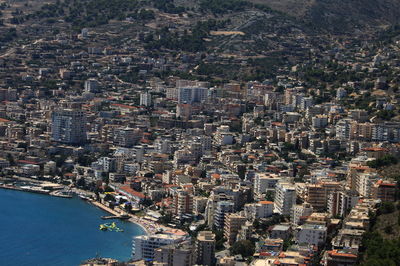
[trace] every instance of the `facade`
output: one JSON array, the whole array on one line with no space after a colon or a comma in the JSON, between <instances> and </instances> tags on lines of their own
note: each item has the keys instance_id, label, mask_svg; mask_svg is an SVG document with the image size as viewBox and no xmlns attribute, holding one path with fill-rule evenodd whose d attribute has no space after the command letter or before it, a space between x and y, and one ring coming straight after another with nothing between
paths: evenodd
<instances>
[{"instance_id":1,"label":"facade","mask_svg":"<svg viewBox=\"0 0 400 266\"><path fill-rule=\"evenodd\" d=\"M217 202L217 204L214 213L214 219L213 219L215 227L222 229L223 227L225 222L225 218L228 213L233 213L235 209L234 203L229 201L220 201L222 202Z\"/></svg>"},{"instance_id":2,"label":"facade","mask_svg":"<svg viewBox=\"0 0 400 266\"><path fill-rule=\"evenodd\" d=\"M155 250L163 246L180 243L184 240L183 236L172 235L166 234L154 234L152 235L145 235L137 236L133 238L132 251L132 258L135 262L135 260L142 260L142 259L146 260L153 261L155 257Z\"/></svg>"},{"instance_id":3,"label":"facade","mask_svg":"<svg viewBox=\"0 0 400 266\"><path fill-rule=\"evenodd\" d=\"M140 135L138 131L132 128L120 128L114 130L114 134L113 141L114 145L115 145L123 147L133 147L139 141L141 136Z\"/></svg>"},{"instance_id":4,"label":"facade","mask_svg":"<svg viewBox=\"0 0 400 266\"><path fill-rule=\"evenodd\" d=\"M357 203L359 199L358 193L354 191L350 191L349 190L345 191L337 191L329 195L327 208L329 213L333 216L340 216L342 217L346 215Z\"/></svg>"},{"instance_id":5,"label":"facade","mask_svg":"<svg viewBox=\"0 0 400 266\"><path fill-rule=\"evenodd\" d=\"M311 244L316 246L320 245L325 244L326 239L327 235L327 229L325 226L319 225L304 224L297 229L296 240L297 243L302 244L304 243Z\"/></svg>"},{"instance_id":6,"label":"facade","mask_svg":"<svg viewBox=\"0 0 400 266\"><path fill-rule=\"evenodd\" d=\"M193 249L189 242L185 242L183 243L175 244L163 246L155 250L155 257L154 261L165 266L174 266L176 265L189 266L193 265Z\"/></svg>"},{"instance_id":7,"label":"facade","mask_svg":"<svg viewBox=\"0 0 400 266\"><path fill-rule=\"evenodd\" d=\"M306 201L312 205L315 210L322 210L326 208L327 207L328 197L330 194L340 189L340 183L338 182L320 182L322 183L315 184L311 184L307 185L307 194Z\"/></svg>"},{"instance_id":8,"label":"facade","mask_svg":"<svg viewBox=\"0 0 400 266\"><path fill-rule=\"evenodd\" d=\"M232 213L231 214L227 214L225 218L224 232L224 236L227 241L228 244L231 245L235 242L239 231L241 228L246 222L246 217L239 215L241 214Z\"/></svg>"},{"instance_id":9,"label":"facade","mask_svg":"<svg viewBox=\"0 0 400 266\"><path fill-rule=\"evenodd\" d=\"M273 174L261 173L256 173L254 179L254 192L256 195L260 195L264 193L268 190L272 191L274 190L276 185L280 179L277 175Z\"/></svg>"},{"instance_id":10,"label":"facade","mask_svg":"<svg viewBox=\"0 0 400 266\"><path fill-rule=\"evenodd\" d=\"M371 190L372 198L381 200L383 202L395 202L396 200L396 184L395 182L391 182L380 180L378 180L374 185L373 183Z\"/></svg>"},{"instance_id":11,"label":"facade","mask_svg":"<svg viewBox=\"0 0 400 266\"><path fill-rule=\"evenodd\" d=\"M183 103L191 104L194 103L201 103L205 101L207 99L208 95L208 89L203 87L190 87L192 86L186 87L187 86L183 87L179 87L178 90L178 103L182 104Z\"/></svg>"},{"instance_id":12,"label":"facade","mask_svg":"<svg viewBox=\"0 0 400 266\"><path fill-rule=\"evenodd\" d=\"M193 211L193 196L191 192L186 190L179 190L175 192L173 204L174 208L174 214L180 216L184 214L191 214Z\"/></svg>"},{"instance_id":13,"label":"facade","mask_svg":"<svg viewBox=\"0 0 400 266\"><path fill-rule=\"evenodd\" d=\"M313 213L313 209L312 205L306 202L304 204L298 205L293 206L293 209L291 219L291 223L295 225L299 225L301 220L304 220Z\"/></svg>"},{"instance_id":14,"label":"facade","mask_svg":"<svg viewBox=\"0 0 400 266\"><path fill-rule=\"evenodd\" d=\"M146 92L147 93L140 93L140 104L141 106L145 106L147 107L152 105L152 98L150 93Z\"/></svg>"},{"instance_id":15,"label":"facade","mask_svg":"<svg viewBox=\"0 0 400 266\"><path fill-rule=\"evenodd\" d=\"M81 144L85 143L87 139L86 130L86 117L84 112L79 110L65 109L63 110L54 111L52 115L52 139L55 141L68 144Z\"/></svg>"},{"instance_id":16,"label":"facade","mask_svg":"<svg viewBox=\"0 0 400 266\"><path fill-rule=\"evenodd\" d=\"M274 202L270 201L261 201L257 203L246 204L244 207L244 211L247 218L252 220L257 219L263 218L267 218L273 215L274 206Z\"/></svg>"},{"instance_id":17,"label":"facade","mask_svg":"<svg viewBox=\"0 0 400 266\"><path fill-rule=\"evenodd\" d=\"M275 198L274 202L275 206L274 207L274 211L282 215L286 215L290 216L292 211L293 205L295 205L296 201L296 190L293 184L289 183L284 183L279 182L276 186Z\"/></svg>"},{"instance_id":18,"label":"facade","mask_svg":"<svg viewBox=\"0 0 400 266\"><path fill-rule=\"evenodd\" d=\"M215 265L215 235L210 231L201 231L198 235L195 244L195 257L196 255L195 263L199 265L201 265L210 266Z\"/></svg>"}]
</instances>

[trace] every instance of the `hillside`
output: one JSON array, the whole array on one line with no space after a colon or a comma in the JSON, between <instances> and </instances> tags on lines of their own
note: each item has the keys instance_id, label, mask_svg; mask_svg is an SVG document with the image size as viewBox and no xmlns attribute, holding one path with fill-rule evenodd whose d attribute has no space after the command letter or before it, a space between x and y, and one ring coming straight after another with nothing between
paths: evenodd
<instances>
[{"instance_id":1,"label":"hillside","mask_svg":"<svg viewBox=\"0 0 400 266\"><path fill-rule=\"evenodd\" d=\"M344 32L351 32L357 29L364 30L376 26L380 27L392 24L396 24L400 22L400 1L396 0L354 0L350 1L346 0L251 0L252 2L266 5L273 9L277 10L302 20L316 27L333 32L343 33Z\"/></svg>"}]
</instances>

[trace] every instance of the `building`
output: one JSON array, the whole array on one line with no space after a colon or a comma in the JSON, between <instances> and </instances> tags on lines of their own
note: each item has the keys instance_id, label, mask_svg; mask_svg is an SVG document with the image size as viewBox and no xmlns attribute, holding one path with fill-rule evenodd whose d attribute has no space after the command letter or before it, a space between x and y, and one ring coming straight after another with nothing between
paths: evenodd
<instances>
[{"instance_id":1,"label":"building","mask_svg":"<svg viewBox=\"0 0 400 266\"><path fill-rule=\"evenodd\" d=\"M193 198L193 211L195 215L198 215L204 213L206 208L208 198L207 197L197 196Z\"/></svg>"},{"instance_id":2,"label":"building","mask_svg":"<svg viewBox=\"0 0 400 266\"><path fill-rule=\"evenodd\" d=\"M210 231L200 231L198 234L195 244L195 263L199 265L210 266L215 265L215 235Z\"/></svg>"},{"instance_id":3,"label":"building","mask_svg":"<svg viewBox=\"0 0 400 266\"><path fill-rule=\"evenodd\" d=\"M186 190L180 189L181 190L177 190L174 196L173 202L174 212L175 215L181 216L185 214L192 214L193 210L193 196L191 192Z\"/></svg>"},{"instance_id":4,"label":"building","mask_svg":"<svg viewBox=\"0 0 400 266\"><path fill-rule=\"evenodd\" d=\"M328 124L328 117L325 115L318 115L312 118L312 126L315 128L325 128Z\"/></svg>"},{"instance_id":5,"label":"building","mask_svg":"<svg viewBox=\"0 0 400 266\"><path fill-rule=\"evenodd\" d=\"M99 82L97 80L93 79L90 79L85 81L84 88L86 92L93 92L95 93L99 91Z\"/></svg>"},{"instance_id":6,"label":"building","mask_svg":"<svg viewBox=\"0 0 400 266\"><path fill-rule=\"evenodd\" d=\"M327 229L326 227L321 225L307 224L302 224L304 225L299 226L297 230L296 237L296 241L299 245L304 243L313 245L317 246L325 244L326 239L327 235Z\"/></svg>"},{"instance_id":7,"label":"building","mask_svg":"<svg viewBox=\"0 0 400 266\"><path fill-rule=\"evenodd\" d=\"M395 182L391 182L380 180L377 181L377 182L373 184L371 189L372 191L371 195L373 199L378 199L382 201L383 202L395 202L396 200L396 184Z\"/></svg>"},{"instance_id":8,"label":"building","mask_svg":"<svg viewBox=\"0 0 400 266\"><path fill-rule=\"evenodd\" d=\"M305 221L307 217L311 215L313 213L313 209L312 205L306 202L300 205L294 205L291 218L291 223L295 225L299 225L301 221Z\"/></svg>"},{"instance_id":9,"label":"building","mask_svg":"<svg viewBox=\"0 0 400 266\"><path fill-rule=\"evenodd\" d=\"M358 254L357 250L351 249L343 249L339 250L333 250L325 251L321 263L324 266L349 266L358 265Z\"/></svg>"},{"instance_id":10,"label":"building","mask_svg":"<svg viewBox=\"0 0 400 266\"><path fill-rule=\"evenodd\" d=\"M328 197L330 194L340 189L340 183L338 182L321 182L317 184L308 184L307 187L307 191L306 202L310 203L316 211L317 210L322 210L326 208L327 207Z\"/></svg>"},{"instance_id":11,"label":"building","mask_svg":"<svg viewBox=\"0 0 400 266\"><path fill-rule=\"evenodd\" d=\"M235 209L234 203L230 201L219 201L221 202L217 202L216 207L214 213L214 219L213 219L215 227L219 229L222 229L224 225L225 221L225 216L229 213L233 213Z\"/></svg>"},{"instance_id":12,"label":"building","mask_svg":"<svg viewBox=\"0 0 400 266\"><path fill-rule=\"evenodd\" d=\"M339 216L344 217L357 203L359 199L358 193L354 191L347 190L345 191L336 191L329 195L328 199L328 203L327 210L328 208L328 213L333 216Z\"/></svg>"},{"instance_id":13,"label":"building","mask_svg":"<svg viewBox=\"0 0 400 266\"><path fill-rule=\"evenodd\" d=\"M163 246L180 243L184 240L184 236L173 235L167 234L154 234L152 235L145 235L137 236L133 238L132 251L132 258L135 262L135 260L142 260L142 259L146 260L153 261L155 257L155 250Z\"/></svg>"},{"instance_id":14,"label":"building","mask_svg":"<svg viewBox=\"0 0 400 266\"><path fill-rule=\"evenodd\" d=\"M276 186L275 198L274 203L274 211L282 215L285 215L290 216L292 211L293 205L297 204L296 203L296 190L293 184L289 183L279 182Z\"/></svg>"},{"instance_id":15,"label":"building","mask_svg":"<svg viewBox=\"0 0 400 266\"><path fill-rule=\"evenodd\" d=\"M275 202L269 201L261 201L257 203L247 204L246 203L244 209L245 215L246 217L251 220L263 218L267 218L273 215L274 203Z\"/></svg>"},{"instance_id":16,"label":"building","mask_svg":"<svg viewBox=\"0 0 400 266\"><path fill-rule=\"evenodd\" d=\"M141 106L145 106L147 107L152 105L152 98L150 93L146 92L147 93L140 93L140 104Z\"/></svg>"},{"instance_id":17,"label":"building","mask_svg":"<svg viewBox=\"0 0 400 266\"><path fill-rule=\"evenodd\" d=\"M181 243L163 246L155 250L155 258L154 260L156 264L158 263L167 266L174 266L176 265L189 266L193 265L193 258L194 260L193 252L193 248L189 242L185 242Z\"/></svg>"},{"instance_id":18,"label":"building","mask_svg":"<svg viewBox=\"0 0 400 266\"><path fill-rule=\"evenodd\" d=\"M85 143L87 139L86 126L86 117L84 112L80 110L65 109L63 110L58 110L53 112L52 117L52 139L55 141L68 144L81 144Z\"/></svg>"},{"instance_id":19,"label":"building","mask_svg":"<svg viewBox=\"0 0 400 266\"><path fill-rule=\"evenodd\" d=\"M208 89L203 87L194 87L190 86L186 87L179 87L178 90L178 103L185 103L189 104L196 103L201 103L205 101L207 99L208 95Z\"/></svg>"},{"instance_id":20,"label":"building","mask_svg":"<svg viewBox=\"0 0 400 266\"><path fill-rule=\"evenodd\" d=\"M371 141L372 139L372 137L374 125L370 123L359 123L355 122L350 125L350 132L349 136L351 140L358 140Z\"/></svg>"},{"instance_id":21,"label":"building","mask_svg":"<svg viewBox=\"0 0 400 266\"><path fill-rule=\"evenodd\" d=\"M137 144L141 137L139 130L136 130L132 128L119 128L114 130L113 143L114 145L128 148L132 147L136 144Z\"/></svg>"},{"instance_id":22,"label":"building","mask_svg":"<svg viewBox=\"0 0 400 266\"><path fill-rule=\"evenodd\" d=\"M281 239L285 240L289 239L292 233L292 230L290 225L286 224L277 224L279 225L275 225L270 229L269 236L272 239Z\"/></svg>"},{"instance_id":23,"label":"building","mask_svg":"<svg viewBox=\"0 0 400 266\"><path fill-rule=\"evenodd\" d=\"M256 195L260 195L264 193L268 190L270 191L274 191L276 185L280 179L281 178L274 174L264 173L255 173L254 182L254 192Z\"/></svg>"},{"instance_id":24,"label":"building","mask_svg":"<svg viewBox=\"0 0 400 266\"><path fill-rule=\"evenodd\" d=\"M231 245L235 242L239 231L241 228L246 222L246 217L243 216L239 214L233 213L229 214L227 214L225 218L224 232L224 236L227 241L228 244Z\"/></svg>"}]
</instances>

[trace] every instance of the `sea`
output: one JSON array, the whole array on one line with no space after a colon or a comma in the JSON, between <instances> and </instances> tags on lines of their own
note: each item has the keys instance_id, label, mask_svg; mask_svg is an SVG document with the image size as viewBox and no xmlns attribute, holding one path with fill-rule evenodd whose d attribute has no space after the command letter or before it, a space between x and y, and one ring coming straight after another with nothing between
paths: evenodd
<instances>
[{"instance_id":1,"label":"sea","mask_svg":"<svg viewBox=\"0 0 400 266\"><path fill-rule=\"evenodd\" d=\"M118 227L124 230L124 232L106 231L99 231L99 225L106 222L110 222L114 220L102 221L101 216L110 214L78 198L62 198L26 192L0 189L0 265L5 266L10 265L14 266L33 265L44 266L48 265L57 266L69 266L78 265L86 259L97 257L105 257L117 259L121 261L127 261L131 258L132 244L132 237L145 234L141 226L125 221L115 220Z\"/></svg>"}]
</instances>

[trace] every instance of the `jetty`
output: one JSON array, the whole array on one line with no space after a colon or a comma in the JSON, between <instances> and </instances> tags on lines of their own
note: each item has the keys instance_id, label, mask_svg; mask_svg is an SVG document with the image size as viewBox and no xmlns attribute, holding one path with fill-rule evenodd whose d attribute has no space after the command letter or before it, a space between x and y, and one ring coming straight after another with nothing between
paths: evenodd
<instances>
[{"instance_id":1,"label":"jetty","mask_svg":"<svg viewBox=\"0 0 400 266\"><path fill-rule=\"evenodd\" d=\"M101 216L101 219L105 220L114 219L118 219L125 220L130 219L130 216L128 215L113 215L109 216Z\"/></svg>"}]
</instances>

